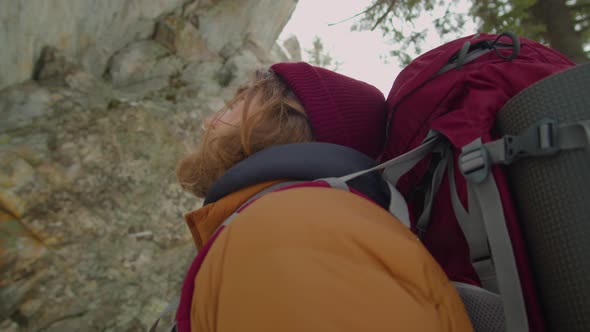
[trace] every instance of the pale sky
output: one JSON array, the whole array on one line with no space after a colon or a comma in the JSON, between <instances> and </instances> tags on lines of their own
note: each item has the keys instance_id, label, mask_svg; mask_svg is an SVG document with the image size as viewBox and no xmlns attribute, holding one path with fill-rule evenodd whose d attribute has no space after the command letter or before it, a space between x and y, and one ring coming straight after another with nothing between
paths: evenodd
<instances>
[{"instance_id":1,"label":"pale sky","mask_svg":"<svg viewBox=\"0 0 590 332\"><path fill-rule=\"evenodd\" d=\"M349 31L355 20L350 20L346 22L331 26L328 25L350 17L362 11L370 5L371 0L299 0L291 19L282 32L280 39L283 40L292 34L296 35L301 45L303 60L307 60L306 49L311 49L314 36L320 36L325 47L335 59L341 62L340 73L365 81L377 87L387 96L395 78L401 69L395 58L390 58L390 64L385 64L381 56L388 54L394 47L383 38L379 30L358 32ZM443 14L443 8L433 15L422 15L418 21L414 22L415 28L421 30L427 27L431 27L433 19ZM438 46L443 42L433 28L432 28L423 47L424 51ZM469 8L467 0L456 0L455 10L466 12ZM475 25L472 21L464 27L464 36L475 33ZM448 41L458 37L459 35L446 36L444 41Z\"/></svg>"}]
</instances>

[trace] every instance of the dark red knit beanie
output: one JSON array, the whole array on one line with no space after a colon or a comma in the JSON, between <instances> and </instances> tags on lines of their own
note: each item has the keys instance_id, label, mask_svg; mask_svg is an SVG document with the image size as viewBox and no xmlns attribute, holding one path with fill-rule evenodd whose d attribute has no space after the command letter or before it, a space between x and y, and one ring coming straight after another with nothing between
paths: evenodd
<instances>
[{"instance_id":1,"label":"dark red knit beanie","mask_svg":"<svg viewBox=\"0 0 590 332\"><path fill-rule=\"evenodd\" d=\"M386 119L385 100L383 94L373 86L323 68L312 66L303 62L296 63L278 63L271 66L271 70L281 77L301 102L310 120L316 141L338 144L353 148L373 158L378 158L385 140Z\"/></svg>"}]
</instances>

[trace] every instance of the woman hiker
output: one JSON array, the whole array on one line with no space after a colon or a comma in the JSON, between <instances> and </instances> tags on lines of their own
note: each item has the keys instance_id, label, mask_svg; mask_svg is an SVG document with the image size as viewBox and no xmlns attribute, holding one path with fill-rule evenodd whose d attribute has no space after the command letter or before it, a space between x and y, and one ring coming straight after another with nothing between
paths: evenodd
<instances>
[{"instance_id":1,"label":"woman hiker","mask_svg":"<svg viewBox=\"0 0 590 332\"><path fill-rule=\"evenodd\" d=\"M375 87L331 71L304 63L279 63L264 71L259 71L247 85L240 89L227 107L206 121L204 137L199 147L180 161L177 168L177 177L183 188L204 199L203 207L187 214L186 220L199 252L187 274L176 316L176 327L179 332L193 331L471 331L472 327L460 298L444 273L424 247L399 219L387 211L392 193L380 175L374 172L351 181L346 188L338 188L329 179L372 167L381 152L386 124L384 97Z\"/></svg>"}]
</instances>

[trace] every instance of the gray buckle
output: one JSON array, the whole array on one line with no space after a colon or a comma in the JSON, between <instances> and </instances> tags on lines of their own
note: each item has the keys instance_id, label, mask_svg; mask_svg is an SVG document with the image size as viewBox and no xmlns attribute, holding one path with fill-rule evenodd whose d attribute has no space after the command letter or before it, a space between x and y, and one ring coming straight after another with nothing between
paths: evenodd
<instances>
[{"instance_id":1,"label":"gray buckle","mask_svg":"<svg viewBox=\"0 0 590 332\"><path fill-rule=\"evenodd\" d=\"M485 180L490 172L491 163L491 159L487 150L480 140L477 140L463 148L458 160L459 169L465 178L472 183L480 183Z\"/></svg>"},{"instance_id":2,"label":"gray buckle","mask_svg":"<svg viewBox=\"0 0 590 332\"><path fill-rule=\"evenodd\" d=\"M507 135L503 136L504 143L505 159L504 163L509 164L522 157L531 156L547 156L556 154L559 150L558 139L557 121L546 118L525 130L523 134L517 136Z\"/></svg>"}]
</instances>

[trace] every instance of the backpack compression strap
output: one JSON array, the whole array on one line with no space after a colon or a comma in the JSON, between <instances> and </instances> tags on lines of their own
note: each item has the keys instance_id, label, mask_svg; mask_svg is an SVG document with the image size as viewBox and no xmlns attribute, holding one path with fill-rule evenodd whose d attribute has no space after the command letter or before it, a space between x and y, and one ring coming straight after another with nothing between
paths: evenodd
<instances>
[{"instance_id":1,"label":"backpack compression strap","mask_svg":"<svg viewBox=\"0 0 590 332\"><path fill-rule=\"evenodd\" d=\"M426 194L425 208L417 226L420 230L424 231L428 223L434 197L447 167L451 189L452 199L457 218L468 242L472 260L480 256L489 258L488 240L492 249L491 254L494 258L506 323L507 331L528 331L528 321L517 270L503 212L499 193L493 177L487 175L476 185L468 185L468 189L472 194L469 198L469 214L463 208L456 191L454 176L453 156L449 143L444 141L443 136L435 132L431 132L423 144L416 148L400 156L368 170L356 173L340 178L345 181L374 170L385 169L384 175L389 185L394 185L406 173L427 155L437 149L443 151L443 157L435 169L431 185ZM478 138L479 145L484 146ZM469 149L472 145L468 145L465 150ZM489 174L489 163L487 170Z\"/></svg>"},{"instance_id":2,"label":"backpack compression strap","mask_svg":"<svg viewBox=\"0 0 590 332\"><path fill-rule=\"evenodd\" d=\"M520 285L520 281L499 193L491 171L491 166L498 163L509 164L521 157L533 157L553 155L562 150L590 148L590 120L559 124L551 120L545 119L532 126L519 136L506 136L501 139L484 144L478 139L463 147L458 163L461 173L466 177L469 196L469 213L465 212L458 200L453 179L451 186L453 205L457 213L457 218L464 232L472 253L484 253L488 244L495 267L497 283L504 305L504 309L508 331L528 331L528 323L525 305ZM486 232L481 234L481 230L474 230L473 223L482 220ZM451 180L454 177L449 174Z\"/></svg>"},{"instance_id":3,"label":"backpack compression strap","mask_svg":"<svg viewBox=\"0 0 590 332\"><path fill-rule=\"evenodd\" d=\"M564 150L587 148L590 146L590 120L559 124L555 121L548 119L544 119L525 130L523 134L516 136L507 135L497 140L483 144L480 140L476 140L464 147L458 162L461 173L466 177L468 184L468 212L466 212L458 198L453 172L453 163L448 163L449 167L448 173L451 190L451 199L456 216L468 243L472 262L479 262L480 266L476 266L476 270L482 279L481 270L491 270L483 266L486 261L491 264L487 239L486 231L481 222L485 216L490 214L489 203L484 203L488 210L483 211L477 201L481 195L474 190L476 185L486 180L493 164L509 164L523 157L538 157L552 155ZM490 289L494 289L498 286L491 285ZM485 198L485 202L492 201Z\"/></svg>"},{"instance_id":4,"label":"backpack compression strap","mask_svg":"<svg viewBox=\"0 0 590 332\"><path fill-rule=\"evenodd\" d=\"M459 158L459 166L467 181L467 189L470 194L469 207L478 206L478 216L475 211L469 211L470 219L459 221L459 225L464 225L466 220L469 223L479 222L473 216L480 217L486 231L478 237L478 242L469 243L470 251L481 250L489 245L495 268L497 284L503 302L507 331L529 331L527 314L511 240L507 227L500 194L489 166L478 174L472 173L472 177L463 172L467 164L473 162L470 153L483 146L481 139L477 139L463 148L463 153ZM464 235L469 239L469 231ZM488 241L485 241L486 232Z\"/></svg>"},{"instance_id":5,"label":"backpack compression strap","mask_svg":"<svg viewBox=\"0 0 590 332\"><path fill-rule=\"evenodd\" d=\"M338 178L337 181L345 182L367 173L377 170L384 170L383 175L392 190L392 200L389 211L396 216L404 209L395 207L393 192L397 193L394 187L399 179L430 153L438 151L442 157L434 171L430 186L426 193L424 211L415 224L420 234L425 231L430 220L430 213L437 190L447 169L451 191L451 199L457 219L469 245L471 259L482 280L491 279L492 284L496 283L502 298L508 331L528 331L528 321L518 273L502 207L500 196L494 178L490 173L492 164L502 163L508 164L520 157L529 156L545 156L563 150L585 148L590 147L590 121L581 121L557 125L554 121L545 120L518 136L506 136L501 139L484 144L478 139L464 147L459 162L459 166L468 183L468 213L463 207L456 190L453 156L449 143L444 141L441 135L432 131L420 146L398 157L369 169Z\"/></svg>"}]
</instances>

